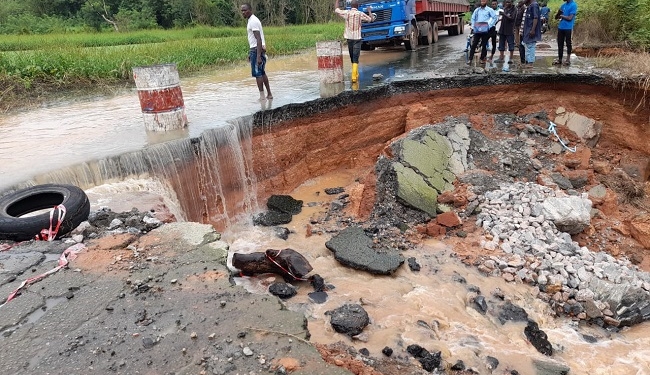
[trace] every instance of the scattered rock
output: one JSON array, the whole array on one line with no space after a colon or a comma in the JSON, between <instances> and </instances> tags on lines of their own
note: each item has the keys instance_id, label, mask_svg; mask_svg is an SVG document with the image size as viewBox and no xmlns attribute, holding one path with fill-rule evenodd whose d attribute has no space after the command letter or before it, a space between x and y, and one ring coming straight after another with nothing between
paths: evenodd
<instances>
[{"instance_id":1,"label":"scattered rock","mask_svg":"<svg viewBox=\"0 0 650 375\"><path fill-rule=\"evenodd\" d=\"M527 325L524 330L524 333L529 342L541 353L548 356L553 356L553 349L551 344L548 340L547 335L541 330L536 322L529 320Z\"/></svg>"},{"instance_id":2,"label":"scattered rock","mask_svg":"<svg viewBox=\"0 0 650 375\"><path fill-rule=\"evenodd\" d=\"M277 282L269 285L269 292L274 295L282 299L287 299L292 297L296 295L297 291L293 285L286 283L281 282Z\"/></svg>"},{"instance_id":3,"label":"scattered rock","mask_svg":"<svg viewBox=\"0 0 650 375\"><path fill-rule=\"evenodd\" d=\"M292 214L284 212L273 210L268 210L270 211L263 212L253 217L253 222L255 225L268 226L276 226L290 223L292 219Z\"/></svg>"},{"instance_id":4,"label":"scattered rock","mask_svg":"<svg viewBox=\"0 0 650 375\"><path fill-rule=\"evenodd\" d=\"M391 274L404 263L404 258L396 251L381 247L375 249L372 239L367 236L362 228L358 227L351 227L343 230L326 242L326 247L334 253L336 260L343 264L352 268L366 271L375 274Z\"/></svg>"},{"instance_id":5,"label":"scattered rock","mask_svg":"<svg viewBox=\"0 0 650 375\"><path fill-rule=\"evenodd\" d=\"M326 312L326 315L330 315L330 322L335 331L341 333L345 334L351 337L360 334L367 325L369 324L370 320L368 315L361 305L357 304L346 304L336 309L332 310Z\"/></svg>"},{"instance_id":6,"label":"scattered rock","mask_svg":"<svg viewBox=\"0 0 650 375\"><path fill-rule=\"evenodd\" d=\"M267 206L269 210L273 210L286 213L292 215L298 214L302 211L303 201L301 200L297 200L292 197L288 195L273 195L268 198L267 202Z\"/></svg>"},{"instance_id":7,"label":"scattered rock","mask_svg":"<svg viewBox=\"0 0 650 375\"><path fill-rule=\"evenodd\" d=\"M333 188L325 188L324 190L327 195L334 195L342 193L345 191L343 187L337 187Z\"/></svg>"}]
</instances>

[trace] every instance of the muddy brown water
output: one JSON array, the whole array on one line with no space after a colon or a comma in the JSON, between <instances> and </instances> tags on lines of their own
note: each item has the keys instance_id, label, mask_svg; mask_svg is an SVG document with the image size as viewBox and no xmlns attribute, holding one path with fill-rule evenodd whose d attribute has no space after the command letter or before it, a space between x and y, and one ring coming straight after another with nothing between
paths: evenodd
<instances>
[{"instance_id":1,"label":"muddy brown water","mask_svg":"<svg viewBox=\"0 0 650 375\"><path fill-rule=\"evenodd\" d=\"M126 209L131 205L151 206L163 201L177 217L209 222L225 217L228 225L223 238L231 243L231 252L263 251L268 248L294 248L307 257L316 272L335 287L324 304L309 302L310 285L299 285L299 294L287 302L288 308L304 313L308 319L312 342L325 343L343 341L359 348L368 348L372 356L380 356L384 345L399 350L415 342L430 350L442 350L444 359L453 364L457 358L485 373L485 356L494 356L501 362L498 373L510 369L533 375L532 359L545 359L525 340L522 324L500 325L492 316L479 314L468 302L466 286L452 280L461 274L470 284L479 286L485 295L498 288L538 322L558 351L554 357L570 366L573 374L650 374L650 323L644 323L614 334L597 328L580 326L572 320L552 318L546 304L535 298L534 288L484 276L457 261L450 246L433 239L403 253L417 258L423 269L416 274L404 266L392 276L378 277L340 266L324 245L330 234L306 236L306 226L311 216L325 209L329 199L322 192L326 187L348 186L369 169L385 143L339 149L342 159L332 158L322 172L313 167L295 168L295 161L305 155L290 155L291 131L310 122L367 118L370 122L382 118L397 122L395 134L386 133L383 143L404 133L413 117L425 109L424 123L442 119L446 115L464 113L475 117L483 113L515 112L533 107L550 108L562 104L607 121L631 124L643 117L631 114L631 104L606 89L604 95L582 86L561 96L548 87L520 85L517 91L500 86L482 94L480 89L454 90L408 95L387 102L369 101L372 112L363 112L356 105L311 118L292 121L293 129L272 124L247 134L258 138L258 143L244 144L231 153L204 153L192 168L172 166L197 145L188 139L212 131L213 126L260 109L265 110L324 96L315 81L312 56L299 56L289 62L279 59L269 67L284 71L286 86L276 85L274 103L255 103L254 86L242 67L215 74L214 79L196 78L183 82L191 124L186 134L146 134L140 122L138 106L130 93L99 102L74 103L70 106L90 109L85 116L60 103L41 110L10 115L0 119L2 159L12 163L2 163L3 187L31 178L32 173L67 167L41 178L59 182L67 180L84 184L96 208L102 205ZM304 209L287 227L294 232L287 241L279 240L269 229L250 226L248 219L270 193L287 193L306 202ZM363 341L353 341L333 331L324 312L346 303L362 303L372 319ZM431 48L405 57L402 51L387 51L389 61L407 61L408 67L388 70L390 78L416 72L418 64L411 61L431 52ZM223 205L214 213L205 207L215 203L199 191L179 189L183 185L215 186L219 199L237 202ZM237 281L255 293L264 293L273 276L241 279ZM236 129L213 137L225 143L204 143L201 147L231 145L241 140L242 132ZM275 175L249 172L265 158L279 164ZM119 173L105 174L97 172L115 166L101 158L122 153ZM216 179L221 167L239 163L234 178L227 180ZM616 145L626 136L622 131L613 129L604 142ZM135 166L157 160L162 174ZM637 136L629 146L647 152L642 136ZM160 147L143 153L132 150L155 144ZM598 338L597 343L586 342L583 333ZM397 108L398 114L381 111L382 107ZM272 127L277 126L286 137L277 137ZM220 108L219 117L204 108ZM487 99L484 106L476 106L477 98ZM250 118L234 124L250 126ZM132 172L120 170L126 165L133 165ZM227 97L229 105L217 106ZM204 175L195 173L197 163ZM227 193L237 189L234 199ZM428 69L421 74L438 74ZM368 88L377 84L368 79ZM522 98L515 102L507 96ZM68 167L79 162L81 167Z\"/></svg>"},{"instance_id":2,"label":"muddy brown water","mask_svg":"<svg viewBox=\"0 0 650 375\"><path fill-rule=\"evenodd\" d=\"M230 251L243 253L290 247L299 250L311 263L317 273L336 288L328 292L329 298L323 305L311 302L308 295L314 289L307 283L298 283L298 294L286 302L290 309L304 313L308 319L312 342L331 343L342 341L359 349L367 348L372 356L381 357L381 351L386 345L402 353L409 344L418 344L430 350L441 350L446 362L452 364L459 360L483 374L490 373L485 366L485 356L494 356L501 362L494 374L504 374L506 369L517 370L521 374L535 374L532 359L548 360L528 343L523 333L524 323L507 323L502 326L494 316L483 315L473 308L468 300L467 285L454 281L458 274L466 279L468 285L477 285L486 297L499 288L515 304L523 307L547 334L556 351L552 359L569 364L572 374L600 374L605 375L650 374L650 323L641 324L618 333L610 333L601 329L578 324L570 319L555 319L547 304L534 297L537 290L529 286L506 282L499 278L487 278L471 268L462 265L453 255L453 249L441 241L430 240L402 254L406 257L416 257L422 268L420 272L412 272L405 264L392 276L381 277L350 269L339 264L324 244L329 234L306 236L306 226L310 218L323 210L331 199L323 195L324 188L351 185L360 172L353 170L343 170L309 180L291 192L292 196L305 202L303 210L287 227L293 232L287 241L277 238L271 230L239 223L223 235L231 244ZM371 318L371 323L364 331L365 341L351 340L333 330L325 313L345 303L361 303ZM280 277L265 275L251 278L236 278L238 283L254 293L266 293L268 284L274 281L282 281ZM582 335L598 337L598 343L588 343ZM428 327L417 322L426 322Z\"/></svg>"}]
</instances>

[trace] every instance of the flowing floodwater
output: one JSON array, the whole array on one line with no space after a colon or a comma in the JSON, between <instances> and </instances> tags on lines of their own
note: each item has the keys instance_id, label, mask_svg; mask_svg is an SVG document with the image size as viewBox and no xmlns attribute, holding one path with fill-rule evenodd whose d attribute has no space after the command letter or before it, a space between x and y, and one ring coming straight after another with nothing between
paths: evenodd
<instances>
[{"instance_id":1,"label":"flowing floodwater","mask_svg":"<svg viewBox=\"0 0 650 375\"><path fill-rule=\"evenodd\" d=\"M359 175L358 171L342 170L307 181L290 194L304 202L303 211L286 226L292 233L287 241L279 239L270 228L251 227L248 223L234 225L223 237L231 243L230 252L248 253L270 249L292 248L303 254L314 268L312 272L320 275L336 288L327 292L330 298L323 304L312 303L307 295L314 290L308 282L298 283L298 294L285 302L290 309L304 313L308 319L312 342L323 343L347 342L358 349L367 348L372 356L381 357L384 346L404 350L409 344L418 344L429 350L441 350L445 360L453 365L458 359L486 374L485 356L493 356L501 362L496 373L503 374L506 369L516 370L521 374L536 374L532 360L549 360L528 343L523 332L525 323L507 323L503 325L493 316L479 313L469 300L468 285L478 286L486 298L499 288L514 304L523 308L548 336L556 351L553 357L571 366L570 374L613 375L650 374L650 321L615 333L564 318L554 318L548 305L536 297L536 289L527 285L507 282L500 278L485 277L474 269L463 265L453 256L453 249L438 240L430 240L403 253L405 258L415 257L422 267L421 271L413 272L404 264L393 276L378 276L347 268L337 262L324 244L330 238L330 234L305 235L311 218L326 210L331 200L323 191L327 187L350 186ZM325 313L346 303L362 303L372 321L364 331L367 341L353 341L333 330ZM236 278L237 282L254 293L267 293L267 287L273 280L282 281L281 277ZM597 343L588 342L584 335L597 338ZM466 284L458 282L458 275L466 280Z\"/></svg>"},{"instance_id":2,"label":"flowing floodwater","mask_svg":"<svg viewBox=\"0 0 650 375\"><path fill-rule=\"evenodd\" d=\"M189 126L181 130L161 133L145 131L136 88L121 90L111 97L86 97L48 103L37 109L0 115L0 192L22 181L72 165L140 150L144 147L172 140L198 136L206 130L222 126L239 117L259 111L334 95L344 90L350 90L349 81L344 84L320 85L318 80L316 51L270 59L268 69L274 99L266 102L257 101L257 88L245 63L205 74L181 78L181 83ZM427 78L455 73L463 65L466 34L448 38L443 31L438 43L410 52L397 48L363 52L361 57L359 89L406 79ZM350 70L348 57L344 55L344 72L348 81ZM540 72L546 61L540 59Z\"/></svg>"}]
</instances>

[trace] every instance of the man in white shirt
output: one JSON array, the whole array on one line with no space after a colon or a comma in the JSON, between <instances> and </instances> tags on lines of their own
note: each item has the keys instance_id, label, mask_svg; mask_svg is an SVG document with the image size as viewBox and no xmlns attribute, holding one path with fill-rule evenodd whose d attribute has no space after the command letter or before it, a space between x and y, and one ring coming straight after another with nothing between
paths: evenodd
<instances>
[{"instance_id":1,"label":"man in white shirt","mask_svg":"<svg viewBox=\"0 0 650 375\"><path fill-rule=\"evenodd\" d=\"M248 60L251 64L251 71L252 75L256 80L260 96L259 100L262 101L273 98L270 88L268 78L265 71L266 57L266 48L263 30L260 20L254 15L250 4L246 3L241 5L240 10L244 18L248 19L247 26L247 33L250 50L249 51ZM264 86L268 95L264 96Z\"/></svg>"},{"instance_id":2,"label":"man in white shirt","mask_svg":"<svg viewBox=\"0 0 650 375\"><path fill-rule=\"evenodd\" d=\"M344 38L347 39L348 47L352 65L352 70L351 79L352 83L356 83L358 79L358 65L362 42L361 29L361 22L371 22L373 19L371 8L369 5L367 9L368 14L358 11L358 0L352 0L350 4L351 10L341 10L338 6L339 0L335 0L334 5L334 12L345 19L345 25Z\"/></svg>"}]
</instances>

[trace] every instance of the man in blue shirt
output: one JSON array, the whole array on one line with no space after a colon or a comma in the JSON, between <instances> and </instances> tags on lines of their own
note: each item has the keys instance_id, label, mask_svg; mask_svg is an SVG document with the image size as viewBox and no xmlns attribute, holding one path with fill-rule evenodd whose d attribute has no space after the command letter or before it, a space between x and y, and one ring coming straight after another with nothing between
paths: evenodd
<instances>
[{"instance_id":1,"label":"man in blue shirt","mask_svg":"<svg viewBox=\"0 0 650 375\"><path fill-rule=\"evenodd\" d=\"M543 3L543 5L540 10L540 17L543 19L548 20L550 12L550 8L547 5L547 3Z\"/></svg>"},{"instance_id":2,"label":"man in blue shirt","mask_svg":"<svg viewBox=\"0 0 650 375\"><path fill-rule=\"evenodd\" d=\"M578 7L574 0L564 0L564 2L554 17L559 21L557 37L558 51L558 59L553 62L554 65L560 65L562 62L564 46L565 42L567 47L567 56L564 65L570 65L570 58L572 50L572 30L574 26L576 13L577 15Z\"/></svg>"},{"instance_id":3,"label":"man in blue shirt","mask_svg":"<svg viewBox=\"0 0 650 375\"><path fill-rule=\"evenodd\" d=\"M489 38L489 32L491 27L495 26L498 19L498 14L491 8L487 6L487 0L480 0L480 7L476 8L471 16L470 25L474 34L468 60L466 63L469 65L473 60L475 51L480 40L481 46L481 52L480 59L481 63L485 63L487 54L487 45Z\"/></svg>"},{"instance_id":4,"label":"man in blue shirt","mask_svg":"<svg viewBox=\"0 0 650 375\"><path fill-rule=\"evenodd\" d=\"M525 11L523 23L523 31L521 37L521 41L524 46L526 63L525 67L532 68L536 58L535 54L536 52L536 43L541 40L541 33L540 10L538 3L534 0L526 0L527 7Z\"/></svg>"}]
</instances>

